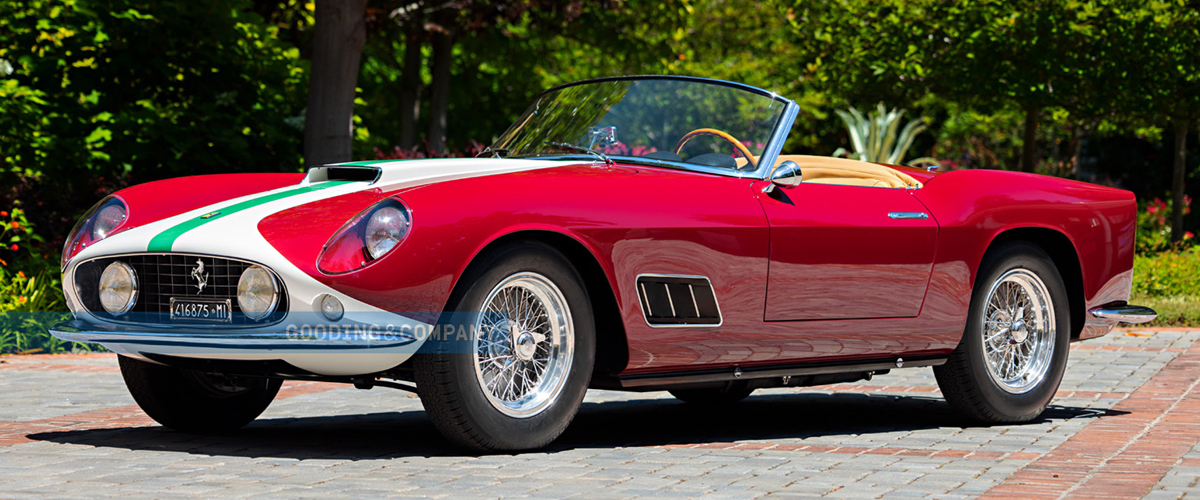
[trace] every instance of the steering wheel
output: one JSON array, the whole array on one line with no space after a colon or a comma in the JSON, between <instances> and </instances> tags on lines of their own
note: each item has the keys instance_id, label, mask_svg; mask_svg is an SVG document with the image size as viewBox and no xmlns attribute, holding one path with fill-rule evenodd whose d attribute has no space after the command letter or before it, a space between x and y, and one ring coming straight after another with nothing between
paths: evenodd
<instances>
[{"instance_id":1,"label":"steering wheel","mask_svg":"<svg viewBox=\"0 0 1200 500\"><path fill-rule=\"evenodd\" d=\"M748 164L751 168L757 168L756 160L751 151L743 144L731 135L723 131L711 128L699 128L685 134L678 142L673 151L678 155L682 149L692 138L703 135L709 135L718 137L725 140L733 145L738 152L747 160Z\"/></svg>"}]
</instances>

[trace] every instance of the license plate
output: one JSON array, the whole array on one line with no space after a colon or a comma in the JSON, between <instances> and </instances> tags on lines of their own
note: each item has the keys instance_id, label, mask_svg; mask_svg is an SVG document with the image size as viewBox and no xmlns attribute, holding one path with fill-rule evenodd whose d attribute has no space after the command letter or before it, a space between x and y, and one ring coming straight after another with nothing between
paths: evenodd
<instances>
[{"instance_id":1,"label":"license plate","mask_svg":"<svg viewBox=\"0 0 1200 500\"><path fill-rule=\"evenodd\" d=\"M182 298L170 298L170 320L184 322L200 322L227 323L231 322L231 299L204 299Z\"/></svg>"}]
</instances>

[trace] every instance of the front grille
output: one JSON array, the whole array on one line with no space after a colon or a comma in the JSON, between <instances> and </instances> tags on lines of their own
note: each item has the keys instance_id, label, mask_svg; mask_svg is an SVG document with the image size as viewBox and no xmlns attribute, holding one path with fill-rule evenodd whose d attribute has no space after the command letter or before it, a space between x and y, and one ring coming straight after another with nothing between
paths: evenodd
<instances>
[{"instance_id":1,"label":"front grille","mask_svg":"<svg viewBox=\"0 0 1200 500\"><path fill-rule=\"evenodd\" d=\"M172 253L168 254L141 254L99 258L82 263L75 270L75 284L81 301L87 310L102 318L118 322L133 323L206 325L210 323L170 319L171 298L179 300L201 300L219 302L228 299L231 307L230 322L210 325L215 327L260 326L281 321L287 310L287 294L279 277L274 275L280 291L278 305L271 315L256 321L242 314L237 299L237 288L241 273L256 263L212 256ZM129 312L119 316L113 316L105 311L100 304L97 291L100 277L106 267L114 261L124 262L134 269L138 283L138 292L135 304ZM204 267L201 276L206 278L205 286L201 289L197 278L192 275L202 261Z\"/></svg>"}]
</instances>

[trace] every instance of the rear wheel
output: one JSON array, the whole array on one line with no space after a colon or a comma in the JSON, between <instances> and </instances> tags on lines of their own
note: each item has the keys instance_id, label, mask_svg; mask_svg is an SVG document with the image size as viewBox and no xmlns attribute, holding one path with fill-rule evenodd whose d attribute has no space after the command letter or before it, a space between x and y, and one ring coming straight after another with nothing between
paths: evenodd
<instances>
[{"instance_id":1,"label":"rear wheel","mask_svg":"<svg viewBox=\"0 0 1200 500\"><path fill-rule=\"evenodd\" d=\"M946 364L934 368L935 375L946 400L956 409L975 421L986 424L1027 422L1039 416L1048 405L1058 388L1065 369L1069 346L1070 319L1066 289L1055 265L1041 248L1028 243L1019 242L1008 244L988 254L979 272L968 315L968 324L962 340Z\"/></svg>"},{"instance_id":2,"label":"rear wheel","mask_svg":"<svg viewBox=\"0 0 1200 500\"><path fill-rule=\"evenodd\" d=\"M161 365L120 355L119 364L123 377L132 396L145 413L163 426L186 432L216 432L238 429L253 421L269 406L280 388L282 380L273 378L229 376Z\"/></svg>"},{"instance_id":3,"label":"rear wheel","mask_svg":"<svg viewBox=\"0 0 1200 500\"><path fill-rule=\"evenodd\" d=\"M539 243L518 243L485 256L463 277L465 288L452 297L446 311L460 323L471 326L470 340L441 339L414 358L414 371L419 395L433 423L446 437L459 444L477 449L510 451L537 448L550 443L566 429L581 404L589 382L594 359L595 333L591 305L578 273L560 252Z\"/></svg>"}]
</instances>

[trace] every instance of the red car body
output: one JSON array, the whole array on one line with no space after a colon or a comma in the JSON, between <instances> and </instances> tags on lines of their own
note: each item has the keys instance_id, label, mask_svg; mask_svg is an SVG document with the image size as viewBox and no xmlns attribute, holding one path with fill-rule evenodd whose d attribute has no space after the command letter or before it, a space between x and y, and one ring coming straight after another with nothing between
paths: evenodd
<instances>
[{"instance_id":1,"label":"red car body","mask_svg":"<svg viewBox=\"0 0 1200 500\"><path fill-rule=\"evenodd\" d=\"M343 293L389 311L439 312L468 264L487 247L505 238L525 236L562 244L601 272L589 290L610 294L620 321L599 334L618 348L605 363L613 377L669 372L902 357L913 360L942 357L954 349L962 336L975 275L986 250L1000 240L1032 239L1052 250L1071 293L1072 338L1083 339L1105 334L1113 323L1086 315L1086 310L1129 299L1137 207L1131 192L1085 183L1016 172L968 170L934 174L916 168L894 167L925 183L914 191L810 183L783 189L791 204L762 193L767 181L716 176L657 167L585 163L548 169L440 182L392 191L358 192L295 207L262 219L257 229L281 253L314 278ZM343 275L327 275L316 268L322 246L345 221L376 200L397 195L414 208L411 242L373 266ZM169 179L117 192L131 207L128 224L135 226L239 196L298 183L300 174L237 174ZM718 328L651 328L643 319L635 286L636 276L646 273L710 276L725 320ZM895 211L926 211L931 218L899 222L885 216Z\"/></svg>"},{"instance_id":2,"label":"red car body","mask_svg":"<svg viewBox=\"0 0 1200 500\"><path fill-rule=\"evenodd\" d=\"M186 430L228 430L247 424L267 407L283 379L314 379L415 390L440 430L452 440L478 449L513 450L541 447L565 430L589 387L641 391L666 389L683 401L704 404L735 402L761 388L816 385L863 379L899 367L932 366L948 402L968 417L983 423L1029 422L1049 405L1065 369L1069 342L1104 335L1119 322L1149 322L1155 311L1129 304L1137 210L1132 192L1016 171L965 170L940 173L843 159L781 154L800 105L769 92L733 83L685 77L619 77L565 85L546 92L489 151L491 158L372 161L313 166L306 174L210 175L158 181L125 189L103 200L76 225L64 251L64 292L75 319L51 330L63 340L99 343L118 353L127 385L145 411L165 426Z\"/></svg>"}]
</instances>

